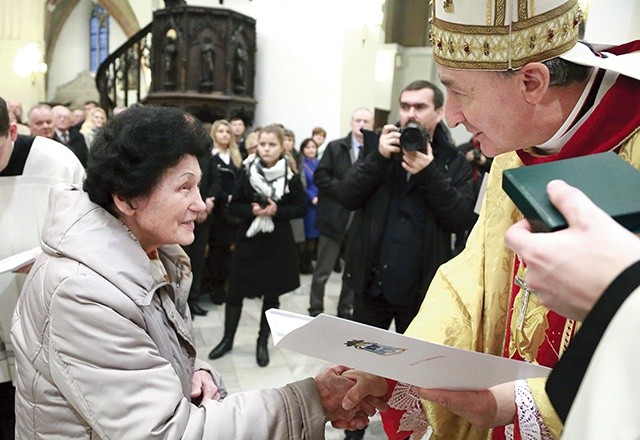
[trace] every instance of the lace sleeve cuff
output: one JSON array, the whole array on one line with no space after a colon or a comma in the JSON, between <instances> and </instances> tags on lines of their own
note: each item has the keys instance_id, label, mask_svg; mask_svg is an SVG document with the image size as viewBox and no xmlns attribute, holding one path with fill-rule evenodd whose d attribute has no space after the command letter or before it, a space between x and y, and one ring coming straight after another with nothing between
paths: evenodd
<instances>
[{"instance_id":1,"label":"lace sleeve cuff","mask_svg":"<svg viewBox=\"0 0 640 440\"><path fill-rule=\"evenodd\" d=\"M423 408L421 400L415 389L411 385L397 382L394 387L388 402L390 409L396 416L399 419L396 424L396 435L394 436L387 434L390 438L406 438L407 435L411 434L410 439L422 439L430 426Z\"/></svg>"},{"instance_id":2,"label":"lace sleeve cuff","mask_svg":"<svg viewBox=\"0 0 640 440\"><path fill-rule=\"evenodd\" d=\"M519 439L526 440L553 440L553 436L544 424L542 416L537 407L529 386L525 380L517 380L515 383L515 399L517 416L514 424L505 426L505 435L507 440Z\"/></svg>"}]
</instances>

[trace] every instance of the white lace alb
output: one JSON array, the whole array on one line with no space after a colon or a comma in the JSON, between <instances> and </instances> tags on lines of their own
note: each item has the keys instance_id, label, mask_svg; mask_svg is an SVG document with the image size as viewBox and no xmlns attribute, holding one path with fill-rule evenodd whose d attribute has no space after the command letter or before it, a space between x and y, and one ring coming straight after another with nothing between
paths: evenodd
<instances>
[{"instance_id":1,"label":"white lace alb","mask_svg":"<svg viewBox=\"0 0 640 440\"><path fill-rule=\"evenodd\" d=\"M522 440L553 440L553 437L544 423L543 419L535 403L533 396L526 380L517 380L515 383L515 392L516 408L520 431ZM505 436L507 440L514 440L514 425L510 424L505 427Z\"/></svg>"}]
</instances>

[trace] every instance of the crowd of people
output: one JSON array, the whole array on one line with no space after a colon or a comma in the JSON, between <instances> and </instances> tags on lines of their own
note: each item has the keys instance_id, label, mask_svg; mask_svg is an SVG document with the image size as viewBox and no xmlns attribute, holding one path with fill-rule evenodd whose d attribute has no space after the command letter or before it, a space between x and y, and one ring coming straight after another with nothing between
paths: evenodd
<instances>
[{"instance_id":1,"label":"crowd of people","mask_svg":"<svg viewBox=\"0 0 640 440\"><path fill-rule=\"evenodd\" d=\"M620 347L637 326L640 240L615 222L577 190L558 180L548 184L549 199L567 219L567 230L536 234L501 188L502 170L609 151L640 168L640 72L627 68L628 56L640 53L640 41L597 50L576 38L582 14L576 0L550 0L544 8L519 14L505 25L497 20L482 50L448 43L477 37L487 29L475 25L471 16L498 14L475 1L434 3L431 34L438 74L447 94L431 81L415 80L404 87L397 98L399 121L374 127L374 112L363 106L352 111L349 134L325 143L327 131L317 126L297 145L295 133L280 123L251 129L241 117L213 121L210 127L179 109L140 105L110 117L91 101L76 113L65 106L38 104L29 110L25 126L20 103L0 101L0 187L13 197L3 197L2 227L8 230L30 217L41 233L17 240L18 233L2 238L2 258L22 247L40 244L43 251L32 264L2 279L13 295L2 295L2 310L16 310L11 321L0 315L0 395L3 411L0 429L15 431L19 437L115 438L322 438L326 421L345 431L345 439L364 439L368 418L379 410L389 439L421 438L429 429L433 439L536 439L638 438L634 354L624 358ZM343 260L344 266L337 316L433 342L554 368L549 379L516 380L484 390L427 390L339 365L316 376L275 389L228 394L218 371L197 357L191 319L208 314L202 297L224 307L224 334L207 356L214 361L232 351L245 297L263 299L256 346L256 362L261 368L269 365L267 309L280 307L280 296L300 287L300 274L311 275L308 315L324 313L325 284ZM27 210L20 208L14 194L44 175L49 202ZM545 44L528 44L513 50L493 50L528 32L537 35L544 28ZM463 125L473 135L468 144L456 147L446 126Z\"/></svg>"}]
</instances>

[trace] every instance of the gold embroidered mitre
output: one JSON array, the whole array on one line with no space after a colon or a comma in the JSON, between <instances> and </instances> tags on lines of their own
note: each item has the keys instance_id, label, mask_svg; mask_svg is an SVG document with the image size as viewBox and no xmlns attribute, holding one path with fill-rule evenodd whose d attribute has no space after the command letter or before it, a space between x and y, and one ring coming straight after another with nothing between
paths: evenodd
<instances>
[{"instance_id":1,"label":"gold embroidered mitre","mask_svg":"<svg viewBox=\"0 0 640 440\"><path fill-rule=\"evenodd\" d=\"M505 70L519 68L530 62L543 61L556 57L570 50L577 43L579 26L582 19L582 13L576 0L431 0L432 12L430 39L433 46L433 55L436 62L443 66L460 69Z\"/></svg>"}]
</instances>

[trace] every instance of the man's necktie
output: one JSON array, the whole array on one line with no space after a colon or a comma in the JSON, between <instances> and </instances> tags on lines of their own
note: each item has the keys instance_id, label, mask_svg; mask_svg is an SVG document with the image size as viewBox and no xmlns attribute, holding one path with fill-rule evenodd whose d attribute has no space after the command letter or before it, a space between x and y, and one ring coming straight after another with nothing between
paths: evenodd
<instances>
[{"instance_id":1,"label":"man's necktie","mask_svg":"<svg viewBox=\"0 0 640 440\"><path fill-rule=\"evenodd\" d=\"M362 153L362 145L359 145L357 148L357 152L355 151L353 152L352 163L355 163L358 159L359 158L361 153Z\"/></svg>"}]
</instances>

